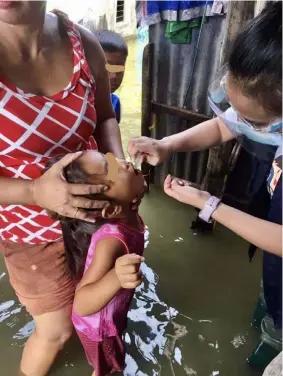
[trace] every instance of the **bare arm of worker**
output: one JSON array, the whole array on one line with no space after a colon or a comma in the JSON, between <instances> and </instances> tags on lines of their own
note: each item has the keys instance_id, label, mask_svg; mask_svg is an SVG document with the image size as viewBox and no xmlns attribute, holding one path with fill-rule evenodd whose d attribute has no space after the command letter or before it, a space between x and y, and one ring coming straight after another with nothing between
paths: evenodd
<instances>
[{"instance_id":1,"label":"bare arm of worker","mask_svg":"<svg viewBox=\"0 0 283 376\"><path fill-rule=\"evenodd\" d=\"M214 212L212 216L215 220L231 230L244 239L258 247L268 252L282 257L282 226L278 224L257 218L232 207L228 206L224 204L220 204L217 210ZM204 207L204 203L202 203L202 208Z\"/></svg>"},{"instance_id":2,"label":"bare arm of worker","mask_svg":"<svg viewBox=\"0 0 283 376\"><path fill-rule=\"evenodd\" d=\"M173 136L166 137L161 140L156 140L145 137L139 137L131 139L128 146L128 151L131 156L137 160L146 162L152 165L158 165L168 158L174 152L186 152L207 149L226 142L233 139L234 136L219 118L215 118L199 124L183 132L172 135Z\"/></svg>"},{"instance_id":3,"label":"bare arm of worker","mask_svg":"<svg viewBox=\"0 0 283 376\"><path fill-rule=\"evenodd\" d=\"M99 43L93 34L86 29L80 26L80 31L88 63L96 82L95 106L97 113L97 124L94 136L98 145L99 150L103 153L111 152L116 156L120 158L124 158L121 139L120 129L116 119L116 116L111 102L109 80L108 73L106 70L106 61L104 53Z\"/></svg>"},{"instance_id":4,"label":"bare arm of worker","mask_svg":"<svg viewBox=\"0 0 283 376\"><path fill-rule=\"evenodd\" d=\"M221 203L211 217L247 241L268 252L282 257L282 226L265 220L260 219L234 208ZM164 186L165 193L179 201L198 208L202 210L210 195L209 193L193 188L190 183L182 179L174 178L168 176L165 181Z\"/></svg>"},{"instance_id":5,"label":"bare arm of worker","mask_svg":"<svg viewBox=\"0 0 283 376\"><path fill-rule=\"evenodd\" d=\"M163 141L171 152L181 152L201 150L207 149L212 147L226 142L232 140L234 136L219 117L216 117L180 133L164 138Z\"/></svg>"}]
</instances>

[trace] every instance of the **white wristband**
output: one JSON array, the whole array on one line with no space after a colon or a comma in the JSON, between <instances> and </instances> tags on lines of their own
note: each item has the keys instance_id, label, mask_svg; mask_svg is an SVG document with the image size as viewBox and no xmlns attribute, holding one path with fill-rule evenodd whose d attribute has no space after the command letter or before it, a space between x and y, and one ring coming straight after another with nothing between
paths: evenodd
<instances>
[{"instance_id":1,"label":"white wristband","mask_svg":"<svg viewBox=\"0 0 283 376\"><path fill-rule=\"evenodd\" d=\"M207 201L203 209L200 213L199 216L199 218L208 223L210 223L212 222L211 217L213 213L217 208L221 201L220 200L220 199L214 196L211 196Z\"/></svg>"}]
</instances>

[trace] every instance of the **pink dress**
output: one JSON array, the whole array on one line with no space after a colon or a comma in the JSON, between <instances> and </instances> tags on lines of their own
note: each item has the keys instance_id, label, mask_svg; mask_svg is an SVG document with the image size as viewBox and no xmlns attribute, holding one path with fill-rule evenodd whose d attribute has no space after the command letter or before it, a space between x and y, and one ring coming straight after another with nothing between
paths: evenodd
<instances>
[{"instance_id":1,"label":"pink dress","mask_svg":"<svg viewBox=\"0 0 283 376\"><path fill-rule=\"evenodd\" d=\"M89 363L94 369L97 376L103 376L124 370L125 362L125 351L122 339L122 335L127 326L127 314L134 294L134 290L130 290L122 289L103 310L95 314L84 317L79 316L73 311L72 316L72 320L85 351ZM93 234L86 261L84 273L86 272L95 256L96 243L100 240L106 238L117 238L125 245L125 253L134 253L139 255L143 255L144 245L144 231L139 231L128 226L122 223L117 223L113 224L104 224L97 232Z\"/></svg>"}]
</instances>

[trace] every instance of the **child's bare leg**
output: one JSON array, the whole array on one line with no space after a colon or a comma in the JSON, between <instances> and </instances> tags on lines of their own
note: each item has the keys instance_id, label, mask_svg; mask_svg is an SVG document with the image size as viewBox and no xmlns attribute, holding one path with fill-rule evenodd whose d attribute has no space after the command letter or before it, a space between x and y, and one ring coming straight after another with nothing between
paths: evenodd
<instances>
[{"instance_id":1,"label":"child's bare leg","mask_svg":"<svg viewBox=\"0 0 283 376\"><path fill-rule=\"evenodd\" d=\"M95 370L94 372L93 370L92 376L96 376Z\"/></svg>"},{"instance_id":2,"label":"child's bare leg","mask_svg":"<svg viewBox=\"0 0 283 376\"><path fill-rule=\"evenodd\" d=\"M34 317L36 328L36 330L26 343L23 354L20 367L20 375L23 374L27 376L45 376L48 372L54 361L58 353L63 347L65 343L70 337L72 333L71 312L71 306L57 311Z\"/></svg>"}]
</instances>

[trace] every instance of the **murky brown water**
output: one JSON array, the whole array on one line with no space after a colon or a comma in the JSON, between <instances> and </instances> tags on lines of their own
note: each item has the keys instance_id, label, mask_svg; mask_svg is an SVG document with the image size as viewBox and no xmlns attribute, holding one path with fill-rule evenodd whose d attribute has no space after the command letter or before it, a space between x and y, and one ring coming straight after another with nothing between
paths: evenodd
<instances>
[{"instance_id":1,"label":"murky brown water","mask_svg":"<svg viewBox=\"0 0 283 376\"><path fill-rule=\"evenodd\" d=\"M133 40L128 40L129 49L129 53L123 84L117 92L121 100L122 116L121 125L120 123L123 145L124 149L126 152L128 142L131 137L140 135L141 119L141 60L140 50L143 46L132 39Z\"/></svg>"},{"instance_id":2,"label":"murky brown water","mask_svg":"<svg viewBox=\"0 0 283 376\"><path fill-rule=\"evenodd\" d=\"M141 214L148 227L146 243L146 264L142 266L145 276L144 283L138 290L129 315L129 327L125 339L128 345L127 358L127 365L124 375L137 376L255 376L259 374L250 370L245 360L259 338L259 333L250 327L250 319L258 297L260 274L260 258L258 254L254 263L249 264L247 254L247 244L238 237L217 224L214 236L193 234L189 227L195 216L195 211L164 196L163 192L157 189L152 189L150 194L144 198L141 208ZM31 318L19 304L10 287L3 260L0 259L0 361L1 376L17 376L17 367L24 342L33 329ZM140 85L139 74L135 63L137 48L135 42L130 42L130 53L124 85L120 92L123 108L123 118L121 127L125 146L129 137L139 134L140 124ZM83 351L77 339L73 338L61 355L50 375L57 376L91 375L91 371L87 364Z\"/></svg>"}]
</instances>

